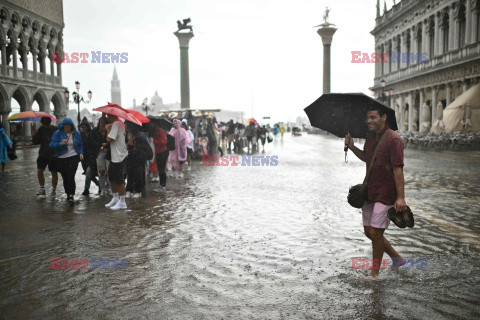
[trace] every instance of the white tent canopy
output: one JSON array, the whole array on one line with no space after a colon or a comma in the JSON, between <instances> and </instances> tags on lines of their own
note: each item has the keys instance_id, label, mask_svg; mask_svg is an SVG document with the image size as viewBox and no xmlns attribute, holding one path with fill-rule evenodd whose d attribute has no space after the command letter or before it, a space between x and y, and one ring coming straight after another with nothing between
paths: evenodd
<instances>
[{"instance_id":1,"label":"white tent canopy","mask_svg":"<svg viewBox=\"0 0 480 320\"><path fill-rule=\"evenodd\" d=\"M480 132L480 83L472 87L459 96L449 105L445 109L443 113L443 120L445 124L445 132L458 132L462 131L475 132Z\"/></svg>"}]
</instances>

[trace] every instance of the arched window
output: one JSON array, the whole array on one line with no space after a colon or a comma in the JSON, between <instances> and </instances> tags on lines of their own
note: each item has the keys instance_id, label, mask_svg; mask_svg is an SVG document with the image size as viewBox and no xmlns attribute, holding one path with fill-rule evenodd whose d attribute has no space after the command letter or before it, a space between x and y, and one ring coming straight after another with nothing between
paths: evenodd
<instances>
[{"instance_id":1,"label":"arched window","mask_svg":"<svg viewBox=\"0 0 480 320\"><path fill-rule=\"evenodd\" d=\"M422 30L420 26L416 32L417 38L417 51L418 57L420 57L423 49L422 44Z\"/></svg>"},{"instance_id":2,"label":"arched window","mask_svg":"<svg viewBox=\"0 0 480 320\"><path fill-rule=\"evenodd\" d=\"M429 31L429 35L428 33L429 39L429 59L430 61L434 58L435 50L434 51L435 45L435 35L434 31L435 26L433 21L430 22Z\"/></svg>"},{"instance_id":3,"label":"arched window","mask_svg":"<svg viewBox=\"0 0 480 320\"><path fill-rule=\"evenodd\" d=\"M411 55L411 39L410 32L407 32L405 36L406 36L406 48L407 60L406 65L408 66L410 65Z\"/></svg>"},{"instance_id":4,"label":"arched window","mask_svg":"<svg viewBox=\"0 0 480 320\"><path fill-rule=\"evenodd\" d=\"M465 45L466 22L466 9L464 4L462 3L459 8L458 17L458 26L459 30L458 47L462 49Z\"/></svg>"},{"instance_id":5,"label":"arched window","mask_svg":"<svg viewBox=\"0 0 480 320\"><path fill-rule=\"evenodd\" d=\"M476 15L477 19L476 18L477 37L476 41L479 42L480 42L480 11L478 11Z\"/></svg>"},{"instance_id":6,"label":"arched window","mask_svg":"<svg viewBox=\"0 0 480 320\"><path fill-rule=\"evenodd\" d=\"M448 52L449 50L449 15L445 13L443 17L442 18L443 22L442 20L443 41L443 52L444 54Z\"/></svg>"}]
</instances>

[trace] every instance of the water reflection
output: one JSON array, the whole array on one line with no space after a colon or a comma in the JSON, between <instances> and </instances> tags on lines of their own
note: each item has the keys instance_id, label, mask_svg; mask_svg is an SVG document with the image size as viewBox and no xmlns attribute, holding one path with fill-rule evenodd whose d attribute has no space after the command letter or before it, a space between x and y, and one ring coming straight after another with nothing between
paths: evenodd
<instances>
[{"instance_id":1,"label":"water reflection","mask_svg":"<svg viewBox=\"0 0 480 320\"><path fill-rule=\"evenodd\" d=\"M363 281L366 270L351 270L351 257L369 258L371 254L370 242L363 236L360 211L349 207L345 200L348 187L363 180L365 165L351 155L345 164L342 141L331 137L306 135L293 138L286 134L284 139L266 145L266 155L279 155L279 165L275 167L200 167L198 162L185 180L168 180L166 194L149 193L146 198L128 200L129 210L115 213L103 207L107 200L94 195L87 199L77 196L78 202L73 208L59 195L54 199L35 200L36 177L34 171L21 170L18 162L9 164L10 171L0 177L0 271L1 312L6 318L47 317L58 314L76 318L79 311L101 318L342 318L378 319L401 318L472 318L480 316L478 296L480 227L476 221L480 212L479 153L437 153L406 150L406 190L408 203L416 215L416 228L400 229L391 226L385 234L397 250L410 259L428 258L428 270L403 270L397 274L386 272L376 281ZM89 269L69 270L51 270L51 257L76 258L102 257L115 259L128 258L128 270ZM32 164L35 154L27 150L24 157Z\"/></svg>"}]
</instances>

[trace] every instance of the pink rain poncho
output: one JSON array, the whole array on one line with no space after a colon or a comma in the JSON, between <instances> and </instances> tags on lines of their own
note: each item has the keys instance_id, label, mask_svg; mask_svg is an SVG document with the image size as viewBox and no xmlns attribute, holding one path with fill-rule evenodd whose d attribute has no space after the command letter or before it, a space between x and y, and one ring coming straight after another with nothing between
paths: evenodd
<instances>
[{"instance_id":1,"label":"pink rain poncho","mask_svg":"<svg viewBox=\"0 0 480 320\"><path fill-rule=\"evenodd\" d=\"M180 161L186 161L187 157L187 144L190 142L188 134L185 129L181 128L181 123L179 119L174 119L174 126L169 133L169 134L175 138L175 149L169 152L169 162L171 162L174 168L178 169L180 166Z\"/></svg>"}]
</instances>

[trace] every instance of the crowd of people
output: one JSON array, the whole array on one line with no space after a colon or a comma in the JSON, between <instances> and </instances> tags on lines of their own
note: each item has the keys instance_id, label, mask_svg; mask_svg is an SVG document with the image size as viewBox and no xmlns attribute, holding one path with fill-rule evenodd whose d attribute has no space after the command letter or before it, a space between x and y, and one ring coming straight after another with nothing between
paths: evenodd
<instances>
[{"instance_id":1,"label":"crowd of people","mask_svg":"<svg viewBox=\"0 0 480 320\"><path fill-rule=\"evenodd\" d=\"M98 187L98 194L104 196L110 195L113 197L105 206L114 210L127 208L126 199L128 195L135 197L145 196L146 179L159 184L152 191L161 193L166 191L167 176L183 179L185 171L191 171L191 160L205 154L213 155L226 153L244 153L246 147L248 153L259 151L261 143L264 151L266 141L270 142L279 134L283 137L285 130L284 124L275 124L273 128L251 121L246 125L232 121L218 123L214 117L206 116L194 117L190 114L182 114L186 119L168 119L168 115L164 115L165 121L151 121L140 126L112 115L103 114L94 127L84 117L78 129L70 118L65 118L57 127L52 124L50 116L41 119L41 125L32 137L33 145L40 145L37 161L37 174L39 185L38 196L46 196L45 183L45 171L47 167L51 174L51 187L50 196L55 196L58 183L58 172L61 176L67 201L73 203L76 190L76 174L80 163L85 177L83 196L89 196L92 182ZM3 171L12 149L12 142L0 126L0 163Z\"/></svg>"}]
</instances>

